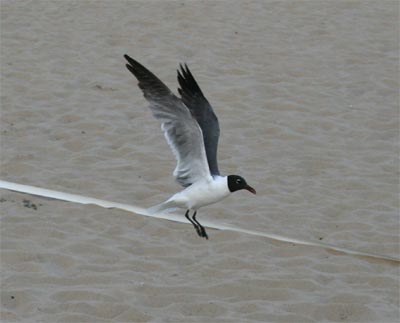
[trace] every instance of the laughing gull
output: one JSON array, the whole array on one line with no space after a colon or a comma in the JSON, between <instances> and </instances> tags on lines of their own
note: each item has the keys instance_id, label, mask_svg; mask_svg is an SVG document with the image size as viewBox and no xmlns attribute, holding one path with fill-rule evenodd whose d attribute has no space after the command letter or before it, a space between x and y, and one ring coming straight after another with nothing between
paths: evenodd
<instances>
[{"instance_id":1,"label":"laughing gull","mask_svg":"<svg viewBox=\"0 0 400 323\"><path fill-rule=\"evenodd\" d=\"M196 219L197 210L201 207L215 203L225 198L233 192L245 189L256 195L255 189L248 185L243 177L236 175L222 176L218 170L217 157L217 148L220 130L218 120L211 106L203 94L187 65L181 66L177 76L180 87L178 91L181 99L174 95L165 84L161 81L151 72L139 63L127 55L123 55L129 64L125 64L128 69L138 80L138 85L143 92L145 99L149 102L151 110L155 118L159 120L166 139L172 150L177 160L177 165L173 173L176 180L184 189L174 195L166 201L149 209L151 213L159 212L172 208L183 208L187 210L185 216L193 225L197 233L201 237L209 239L205 229ZM193 213L192 217L188 216L191 210Z\"/></svg>"}]
</instances>

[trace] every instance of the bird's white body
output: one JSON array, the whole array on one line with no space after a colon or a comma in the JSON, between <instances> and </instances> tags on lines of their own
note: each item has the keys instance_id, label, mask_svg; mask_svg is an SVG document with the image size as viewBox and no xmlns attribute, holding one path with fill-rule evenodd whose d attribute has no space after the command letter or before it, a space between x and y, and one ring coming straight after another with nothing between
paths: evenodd
<instances>
[{"instance_id":1,"label":"bird's white body","mask_svg":"<svg viewBox=\"0 0 400 323\"><path fill-rule=\"evenodd\" d=\"M201 207L215 203L227 197L230 193L227 183L227 176L217 176L213 178L212 177L195 183L183 190L177 193L171 197L168 201L173 201L176 206L192 210L196 210Z\"/></svg>"},{"instance_id":2,"label":"bird's white body","mask_svg":"<svg viewBox=\"0 0 400 323\"><path fill-rule=\"evenodd\" d=\"M205 179L192 184L183 190L175 194L165 202L157 206L150 209L152 212L159 212L171 208L182 208L195 211L202 207L215 203L227 197L231 193L229 190L226 176L218 176L212 177L210 176Z\"/></svg>"}]
</instances>

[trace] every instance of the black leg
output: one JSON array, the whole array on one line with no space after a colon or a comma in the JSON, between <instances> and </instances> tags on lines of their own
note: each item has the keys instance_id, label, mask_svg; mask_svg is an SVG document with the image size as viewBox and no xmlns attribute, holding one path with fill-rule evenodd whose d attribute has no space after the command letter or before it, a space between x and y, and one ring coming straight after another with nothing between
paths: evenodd
<instances>
[{"instance_id":1,"label":"black leg","mask_svg":"<svg viewBox=\"0 0 400 323\"><path fill-rule=\"evenodd\" d=\"M196 223L198 228L200 232L199 236L206 238L208 241L208 236L204 227L198 222L196 218L197 212L196 210L193 216L192 215L192 220Z\"/></svg>"},{"instance_id":2,"label":"black leg","mask_svg":"<svg viewBox=\"0 0 400 323\"><path fill-rule=\"evenodd\" d=\"M189 217L189 210L187 210L185 214L185 216L193 225L196 231L199 236L202 236L201 231L201 230L197 224Z\"/></svg>"}]
</instances>

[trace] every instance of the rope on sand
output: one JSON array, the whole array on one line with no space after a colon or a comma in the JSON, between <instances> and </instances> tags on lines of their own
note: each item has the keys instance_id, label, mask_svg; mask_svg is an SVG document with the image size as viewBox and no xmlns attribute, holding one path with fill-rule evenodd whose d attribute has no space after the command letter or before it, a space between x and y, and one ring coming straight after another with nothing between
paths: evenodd
<instances>
[{"instance_id":1,"label":"rope on sand","mask_svg":"<svg viewBox=\"0 0 400 323\"><path fill-rule=\"evenodd\" d=\"M161 213L157 214L149 214L146 209L136 206L108 201L79 195L72 194L26 185L0 180L0 188L27 194L82 204L92 204L107 208L116 208L144 216L168 220L188 224L182 216L169 213L165 214ZM319 247L347 254L367 257L395 262L400 262L400 259L390 256L364 252L354 250L316 241L310 241L293 238L290 238L279 235L267 233L259 231L243 229L237 227L206 221L202 221L202 224L206 227L221 230L233 231L268 238L274 240L292 243L300 245Z\"/></svg>"}]
</instances>

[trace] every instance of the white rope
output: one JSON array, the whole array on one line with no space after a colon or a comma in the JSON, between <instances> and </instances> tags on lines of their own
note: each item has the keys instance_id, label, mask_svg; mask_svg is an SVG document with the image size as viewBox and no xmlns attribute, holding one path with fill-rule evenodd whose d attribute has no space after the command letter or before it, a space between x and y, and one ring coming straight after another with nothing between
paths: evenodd
<instances>
[{"instance_id":1,"label":"white rope","mask_svg":"<svg viewBox=\"0 0 400 323\"><path fill-rule=\"evenodd\" d=\"M65 201L83 204L92 204L107 208L115 208L150 217L164 219L182 223L188 223L183 216L169 213L167 214L149 214L146 209L131 205L119 203L88 197L51 190L0 180L0 188L18 192ZM364 256L379 259L400 262L400 259L390 256L364 252L340 247L333 245L316 241L308 241L299 239L284 237L284 236L257 231L244 229L208 221L202 221L202 224L206 227L221 230L233 231L267 238L280 241L310 246L319 247L344 253L360 256Z\"/></svg>"}]
</instances>

